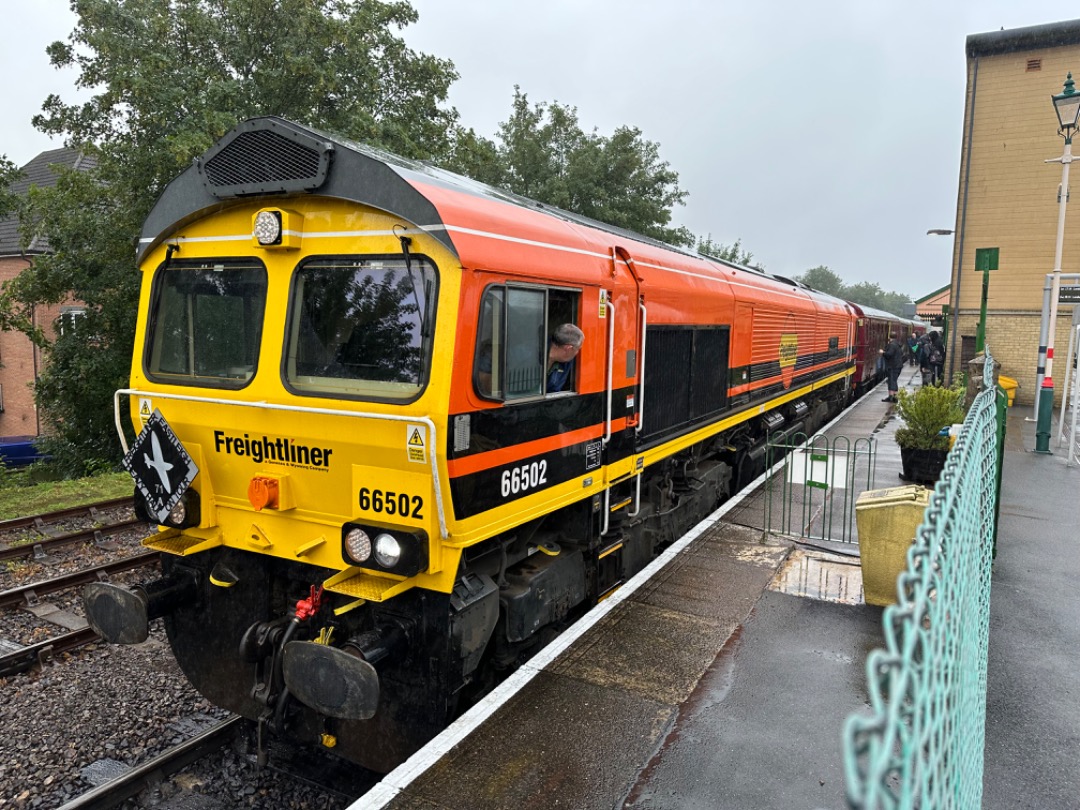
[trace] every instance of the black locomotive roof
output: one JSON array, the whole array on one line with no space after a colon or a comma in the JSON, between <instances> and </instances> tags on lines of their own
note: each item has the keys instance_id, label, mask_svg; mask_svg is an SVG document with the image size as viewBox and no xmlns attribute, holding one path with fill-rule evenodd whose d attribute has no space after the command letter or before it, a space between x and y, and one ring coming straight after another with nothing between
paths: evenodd
<instances>
[{"instance_id":1,"label":"black locomotive roof","mask_svg":"<svg viewBox=\"0 0 1080 810\"><path fill-rule=\"evenodd\" d=\"M145 221L136 257L141 263L147 252L187 223L238 198L313 193L349 200L381 209L427 229L457 255L451 236L444 228L438 209L415 187L414 182L432 184L538 211L544 214L685 255L701 258L697 253L501 190L422 162L410 160L272 115L242 121L164 189ZM709 256L710 262L731 264Z\"/></svg>"}]
</instances>

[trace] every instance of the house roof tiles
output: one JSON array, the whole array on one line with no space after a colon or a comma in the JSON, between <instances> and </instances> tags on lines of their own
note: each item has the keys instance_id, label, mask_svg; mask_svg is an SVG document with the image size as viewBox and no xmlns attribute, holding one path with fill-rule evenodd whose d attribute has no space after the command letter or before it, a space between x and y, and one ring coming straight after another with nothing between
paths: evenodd
<instances>
[{"instance_id":1,"label":"house roof tiles","mask_svg":"<svg viewBox=\"0 0 1080 810\"><path fill-rule=\"evenodd\" d=\"M49 150L41 153L20 169L23 176L10 185L10 190L21 195L26 195L31 187L47 188L55 185L58 177L57 166L63 166L85 171L96 167L96 159L80 153L77 149L65 147L59 149ZM12 215L0 219L0 258L39 254L48 251L48 245L43 237L35 237L25 251L22 248L18 216Z\"/></svg>"}]
</instances>

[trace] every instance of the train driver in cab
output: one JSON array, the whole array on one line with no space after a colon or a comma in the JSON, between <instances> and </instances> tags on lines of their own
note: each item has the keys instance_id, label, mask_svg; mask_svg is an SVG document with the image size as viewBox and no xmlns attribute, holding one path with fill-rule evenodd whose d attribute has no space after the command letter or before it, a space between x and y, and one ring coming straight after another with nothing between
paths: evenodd
<instances>
[{"instance_id":1,"label":"train driver in cab","mask_svg":"<svg viewBox=\"0 0 1080 810\"><path fill-rule=\"evenodd\" d=\"M548 357L547 380L547 393L561 392L573 376L575 359L583 343L584 337L583 331L572 323L564 323L556 329L551 338Z\"/></svg>"}]
</instances>

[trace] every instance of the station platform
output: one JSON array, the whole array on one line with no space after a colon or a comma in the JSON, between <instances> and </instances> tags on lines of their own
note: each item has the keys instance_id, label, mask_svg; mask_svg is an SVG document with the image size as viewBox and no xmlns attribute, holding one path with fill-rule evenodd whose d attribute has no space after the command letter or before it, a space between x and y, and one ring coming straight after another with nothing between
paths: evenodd
<instances>
[{"instance_id":1,"label":"station platform","mask_svg":"<svg viewBox=\"0 0 1080 810\"><path fill-rule=\"evenodd\" d=\"M863 603L856 545L807 547L764 531L760 490L742 493L670 549L351 807L356 809L477 810L512 808L626 808L636 810L704 808L846 808L842 730L849 713L868 710L865 656L882 643L882 608ZM1080 808L1080 533L1080 468L1065 466L1066 453L1036 454L1030 408L1009 410L998 541L992 586L983 808ZM832 434L877 438L876 489L902 485L894 409L873 390L828 429ZM900 382L915 386L917 374L905 369Z\"/></svg>"}]
</instances>

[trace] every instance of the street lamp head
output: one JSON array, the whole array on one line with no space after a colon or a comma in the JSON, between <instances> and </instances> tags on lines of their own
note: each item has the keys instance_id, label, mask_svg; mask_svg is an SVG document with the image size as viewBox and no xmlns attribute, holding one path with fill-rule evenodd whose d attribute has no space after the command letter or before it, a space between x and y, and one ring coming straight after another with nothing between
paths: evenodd
<instances>
[{"instance_id":1,"label":"street lamp head","mask_svg":"<svg viewBox=\"0 0 1080 810\"><path fill-rule=\"evenodd\" d=\"M954 230L950 229L935 228L927 231L927 235L950 235L954 234Z\"/></svg>"},{"instance_id":2,"label":"street lamp head","mask_svg":"<svg viewBox=\"0 0 1080 810\"><path fill-rule=\"evenodd\" d=\"M1069 72L1061 94L1051 96L1059 121L1059 126L1066 139L1071 138L1071 134L1077 125L1077 120L1080 115L1080 92L1076 92L1071 72Z\"/></svg>"}]
</instances>

